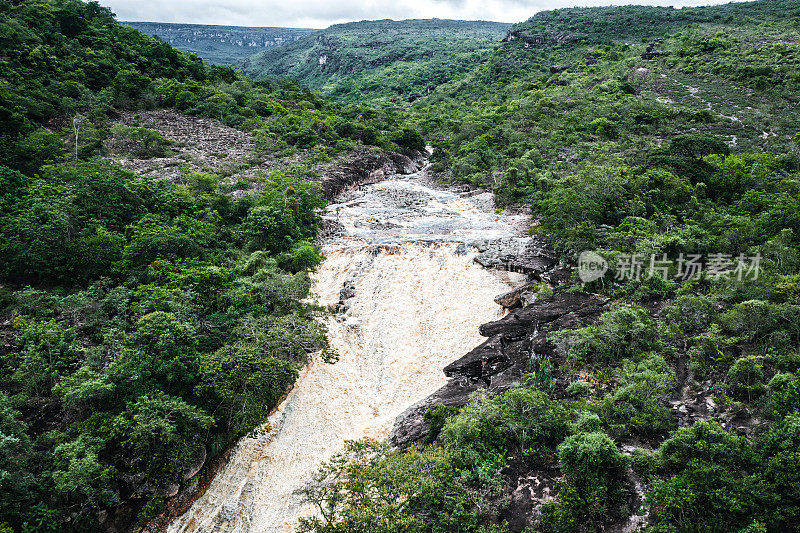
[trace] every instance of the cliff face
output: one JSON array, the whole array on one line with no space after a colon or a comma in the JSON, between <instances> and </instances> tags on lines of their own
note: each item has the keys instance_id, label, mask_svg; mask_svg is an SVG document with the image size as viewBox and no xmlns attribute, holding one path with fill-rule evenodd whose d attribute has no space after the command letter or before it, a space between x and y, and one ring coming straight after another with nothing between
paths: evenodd
<instances>
[{"instance_id":1,"label":"cliff face","mask_svg":"<svg viewBox=\"0 0 800 533\"><path fill-rule=\"evenodd\" d=\"M572 294L559 294L513 311L500 320L484 324L480 329L481 335L488 338L485 342L444 368L444 373L452 379L434 394L410 408L398 417L390 439L394 446L405 447L426 437L429 431L428 423L423 418L426 411L440 405L460 407L467 403L471 394L480 389L487 389L491 395L503 392L518 382L524 371L535 368L541 356L556 358L555 346L547 340L549 334L556 331L584 326L595 322L604 308L606 300L591 294L576 293Z\"/></svg>"},{"instance_id":2,"label":"cliff face","mask_svg":"<svg viewBox=\"0 0 800 533\"><path fill-rule=\"evenodd\" d=\"M291 43L315 31L314 29L269 27L245 27L145 22L122 22L122 24L133 28L144 34L157 37L180 50L197 54L211 63L221 65L232 65L244 58L261 51Z\"/></svg>"},{"instance_id":3,"label":"cliff face","mask_svg":"<svg viewBox=\"0 0 800 533\"><path fill-rule=\"evenodd\" d=\"M430 19L395 21L391 20L365 21L336 25L287 45L262 51L240 62L238 66L246 73L255 78L295 78L304 85L320 91L341 102L362 104L366 100L397 104L410 102L428 93L436 86L459 77L489 58L494 48L506 33L510 25L491 22ZM398 83L396 67L400 64L404 65L403 83Z\"/></svg>"},{"instance_id":4,"label":"cliff face","mask_svg":"<svg viewBox=\"0 0 800 533\"><path fill-rule=\"evenodd\" d=\"M526 46L540 46L551 45L570 44L578 42L585 38L587 34L581 33L577 33L558 31L548 31L532 34L522 29L509 31L503 42L509 42L518 39L525 43Z\"/></svg>"},{"instance_id":5,"label":"cliff face","mask_svg":"<svg viewBox=\"0 0 800 533\"><path fill-rule=\"evenodd\" d=\"M363 147L338 157L330 163L322 166L317 170L322 177L319 183L322 192L326 199L331 200L348 187L378 182L389 176L396 174L409 174L416 172L422 168L424 159L422 153L410 151L404 154L383 150L379 150Z\"/></svg>"}]
</instances>

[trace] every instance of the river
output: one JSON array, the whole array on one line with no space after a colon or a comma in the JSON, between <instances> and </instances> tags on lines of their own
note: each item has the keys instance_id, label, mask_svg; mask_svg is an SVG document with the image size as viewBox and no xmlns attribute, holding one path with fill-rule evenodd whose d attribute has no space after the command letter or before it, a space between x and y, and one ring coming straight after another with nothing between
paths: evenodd
<instances>
[{"instance_id":1,"label":"river","mask_svg":"<svg viewBox=\"0 0 800 533\"><path fill-rule=\"evenodd\" d=\"M337 229L322 243L326 259L314 276L313 295L322 305L337 306L343 287L349 287L349 297L327 321L330 344L340 357L335 364L327 363L317 354L303 371L292 391L259 432L238 442L227 465L219 472L205 493L168 528L172 532L295 532L298 518L313 511L294 494L324 461L343 448L344 441L365 437L385 440L398 413L437 390L446 381L442 368L482 342L477 326L500 317L501 310L492 298L522 281L512 274L486 270L473 262L476 252L469 243L517 235L524 218L495 213L489 193L470 196L435 187L425 169L415 174L396 177L344 193L326 211L327 224Z\"/></svg>"}]
</instances>

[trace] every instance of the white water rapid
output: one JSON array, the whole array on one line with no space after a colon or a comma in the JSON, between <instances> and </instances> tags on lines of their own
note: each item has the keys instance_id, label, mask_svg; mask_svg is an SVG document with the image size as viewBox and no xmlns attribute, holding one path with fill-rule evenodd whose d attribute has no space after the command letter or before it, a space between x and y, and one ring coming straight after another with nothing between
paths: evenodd
<instances>
[{"instance_id":1,"label":"white water rapid","mask_svg":"<svg viewBox=\"0 0 800 533\"><path fill-rule=\"evenodd\" d=\"M355 295L345 300L345 310L328 320L329 340L341 359L329 365L316 356L301 374L293 390L256 437L242 439L232 452L229 462L217 475L203 496L169 527L171 532L295 532L298 518L311 512L295 495L321 463L343 448L344 440L364 438L386 439L396 416L446 383L442 368L482 342L477 326L502 316L493 298L518 280L508 274L487 271L472 261L477 252L468 245L476 240L513 236L522 219L495 214L489 193L468 198L432 187L425 171L398 177L342 194L335 205L330 205L325 218L340 230L323 244L326 259L314 277L313 293L322 305L337 305L344 284L352 287Z\"/></svg>"}]
</instances>

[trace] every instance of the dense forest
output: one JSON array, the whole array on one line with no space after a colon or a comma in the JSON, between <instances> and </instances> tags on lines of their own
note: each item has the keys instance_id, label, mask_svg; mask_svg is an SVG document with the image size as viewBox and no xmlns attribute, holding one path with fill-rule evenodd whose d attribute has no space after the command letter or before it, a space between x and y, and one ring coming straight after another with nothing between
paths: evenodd
<instances>
[{"instance_id":1,"label":"dense forest","mask_svg":"<svg viewBox=\"0 0 800 533\"><path fill-rule=\"evenodd\" d=\"M530 233L547 238L565 266L577 266L581 252L593 251L611 266L605 277L538 288L539 295L593 293L606 302L597 321L549 335L552 356L533 356L518 385L498 395L478 394L463 408L441 406L428 412L429 437L405 450L359 440L325 466L304 494L321 512L302 523L305 532L429 532L598 531L640 514L650 531L791 531L800 529L800 34L800 0L770 0L691 9L628 7L553 10L511 27L456 24L445 32L419 32L361 51L357 25L343 25L251 59L244 67L262 81L216 66L117 23L109 9L76 0L32 0L0 3L0 508L0 531L94 531L105 511L131 501L140 525L159 514L168 498L208 460L259 425L291 386L310 353L328 349L319 309L308 303L309 272L323 260L316 245L324 199L315 183L317 165L356 148L403 150L433 144L432 171L440 180L493 190L498 206L526 206L535 222ZM160 157L176 148L145 124L121 125L117 116L162 108L218 120L257 139L252 167L269 158L283 163L246 184L209 172L185 172L178 181L144 177L119 167L110 156ZM518 525L507 512L520 475L556 478L555 493L532 524ZM672 408L686 397L699 397L709 408L693 420ZM389 22L365 23L373 44ZM630 508L631 493L643 495L641 508Z\"/></svg>"},{"instance_id":2,"label":"dense forest","mask_svg":"<svg viewBox=\"0 0 800 533\"><path fill-rule=\"evenodd\" d=\"M164 497L173 494L181 482L195 475L205 461L260 424L294 381L309 352L325 351L327 342L313 306L304 302L310 283L307 272L322 259L314 243L319 227L319 209L326 202L311 179L314 164L362 144L400 149L396 142L419 142L390 114L352 106L340 107L293 83L253 82L230 68L209 66L200 59L117 23L110 11L94 2L50 0L0 4L0 319L0 531L96 531L99 511L132 501L142 523L160 512ZM288 157L293 163L256 177L254 183L228 182L209 172L184 173L176 182L137 175L114 164L108 156L128 152L139 158L164 157L174 146L154 130L114 122L120 114L167 107L196 117L211 117L255 135L259 157Z\"/></svg>"}]
</instances>

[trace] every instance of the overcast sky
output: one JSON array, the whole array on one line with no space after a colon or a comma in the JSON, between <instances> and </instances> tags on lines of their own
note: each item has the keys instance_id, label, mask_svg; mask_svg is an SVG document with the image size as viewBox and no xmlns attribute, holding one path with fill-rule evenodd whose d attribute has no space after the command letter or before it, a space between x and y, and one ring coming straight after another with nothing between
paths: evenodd
<instances>
[{"instance_id":1,"label":"overcast sky","mask_svg":"<svg viewBox=\"0 0 800 533\"><path fill-rule=\"evenodd\" d=\"M654 5L695 6L724 2L708 0L468 0L241 0L101 0L101 4L111 7L121 21L181 22L186 23L252 26L275 26L317 28L324 28L336 23L372 19L444 18L467 20L487 20L507 22L521 22L541 10L572 6L622 5L630 3Z\"/></svg>"}]
</instances>

